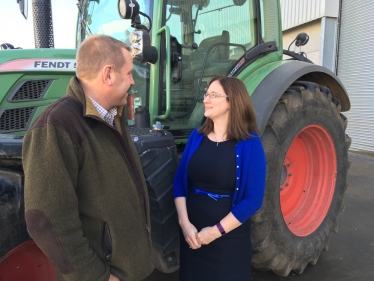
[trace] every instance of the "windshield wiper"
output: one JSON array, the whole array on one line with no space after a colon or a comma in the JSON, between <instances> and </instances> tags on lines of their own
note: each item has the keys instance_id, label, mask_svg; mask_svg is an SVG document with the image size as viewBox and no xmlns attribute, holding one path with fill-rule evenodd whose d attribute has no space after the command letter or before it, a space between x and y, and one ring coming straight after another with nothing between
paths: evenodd
<instances>
[{"instance_id":1,"label":"windshield wiper","mask_svg":"<svg viewBox=\"0 0 374 281\"><path fill-rule=\"evenodd\" d=\"M200 15L208 13L215 11L218 11L216 10L220 11L226 8L232 7L236 5L228 5L230 6L226 6L212 10L202 13L198 14Z\"/></svg>"}]
</instances>

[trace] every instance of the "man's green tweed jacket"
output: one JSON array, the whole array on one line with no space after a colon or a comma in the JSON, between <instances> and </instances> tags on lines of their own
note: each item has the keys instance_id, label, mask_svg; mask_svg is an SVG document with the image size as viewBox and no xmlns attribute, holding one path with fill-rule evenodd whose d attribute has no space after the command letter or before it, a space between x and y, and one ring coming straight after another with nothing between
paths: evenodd
<instances>
[{"instance_id":1,"label":"man's green tweed jacket","mask_svg":"<svg viewBox=\"0 0 374 281\"><path fill-rule=\"evenodd\" d=\"M76 281L108 281L111 272L123 281L134 281L143 279L152 272L150 233L149 205L146 187L139 159L122 115L123 107L117 109L119 113L114 120L116 129L104 122L89 98L84 93L77 78L72 78L66 95L45 109L32 125L24 138L23 151L23 164L25 175L25 217L29 234L57 268L59 280Z\"/></svg>"}]
</instances>

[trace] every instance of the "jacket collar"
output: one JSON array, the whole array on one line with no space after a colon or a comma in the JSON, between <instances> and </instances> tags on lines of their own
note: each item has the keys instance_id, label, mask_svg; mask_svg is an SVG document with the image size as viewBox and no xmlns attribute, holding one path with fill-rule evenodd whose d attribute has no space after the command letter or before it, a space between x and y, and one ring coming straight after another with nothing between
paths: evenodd
<instances>
[{"instance_id":1,"label":"jacket collar","mask_svg":"<svg viewBox=\"0 0 374 281\"><path fill-rule=\"evenodd\" d=\"M86 117L90 116L94 116L102 120L101 116L98 112L91 100L83 90L80 84L79 80L75 75L70 81L70 83L67 90L67 94L68 96L73 98L79 102L83 105L83 116ZM123 110L123 106L118 106L117 109L117 114L115 119L119 119L121 117Z\"/></svg>"}]
</instances>

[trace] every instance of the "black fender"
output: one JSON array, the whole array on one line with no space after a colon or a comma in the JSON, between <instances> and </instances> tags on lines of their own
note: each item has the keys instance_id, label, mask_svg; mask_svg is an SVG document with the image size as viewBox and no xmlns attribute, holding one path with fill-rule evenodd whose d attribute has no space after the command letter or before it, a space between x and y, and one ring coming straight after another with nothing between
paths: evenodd
<instances>
[{"instance_id":1,"label":"black fender","mask_svg":"<svg viewBox=\"0 0 374 281\"><path fill-rule=\"evenodd\" d=\"M297 80L310 81L329 88L335 98L339 99L341 106L341 111L348 111L350 108L350 101L347 93L339 78L332 72L326 68L321 66L304 62L296 61L283 64L268 74L260 83L251 96L252 101L256 114L257 121L260 133L262 135L271 114L280 98L289 86Z\"/></svg>"}]
</instances>

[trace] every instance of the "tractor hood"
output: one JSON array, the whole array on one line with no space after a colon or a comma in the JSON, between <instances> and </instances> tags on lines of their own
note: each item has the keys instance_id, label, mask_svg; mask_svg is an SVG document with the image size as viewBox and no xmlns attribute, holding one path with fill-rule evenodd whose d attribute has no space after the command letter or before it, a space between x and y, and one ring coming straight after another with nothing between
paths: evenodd
<instances>
[{"instance_id":1,"label":"tractor hood","mask_svg":"<svg viewBox=\"0 0 374 281\"><path fill-rule=\"evenodd\" d=\"M17 49L0 51L0 134L6 134L23 135L38 115L50 104L64 95L70 80L75 74L75 64L76 50L70 49Z\"/></svg>"},{"instance_id":2,"label":"tractor hood","mask_svg":"<svg viewBox=\"0 0 374 281\"><path fill-rule=\"evenodd\" d=\"M13 50L8 50L0 51L0 73L5 72L43 72L47 71L52 72L75 72L75 62L76 50L72 49L17 49Z\"/></svg>"}]
</instances>

